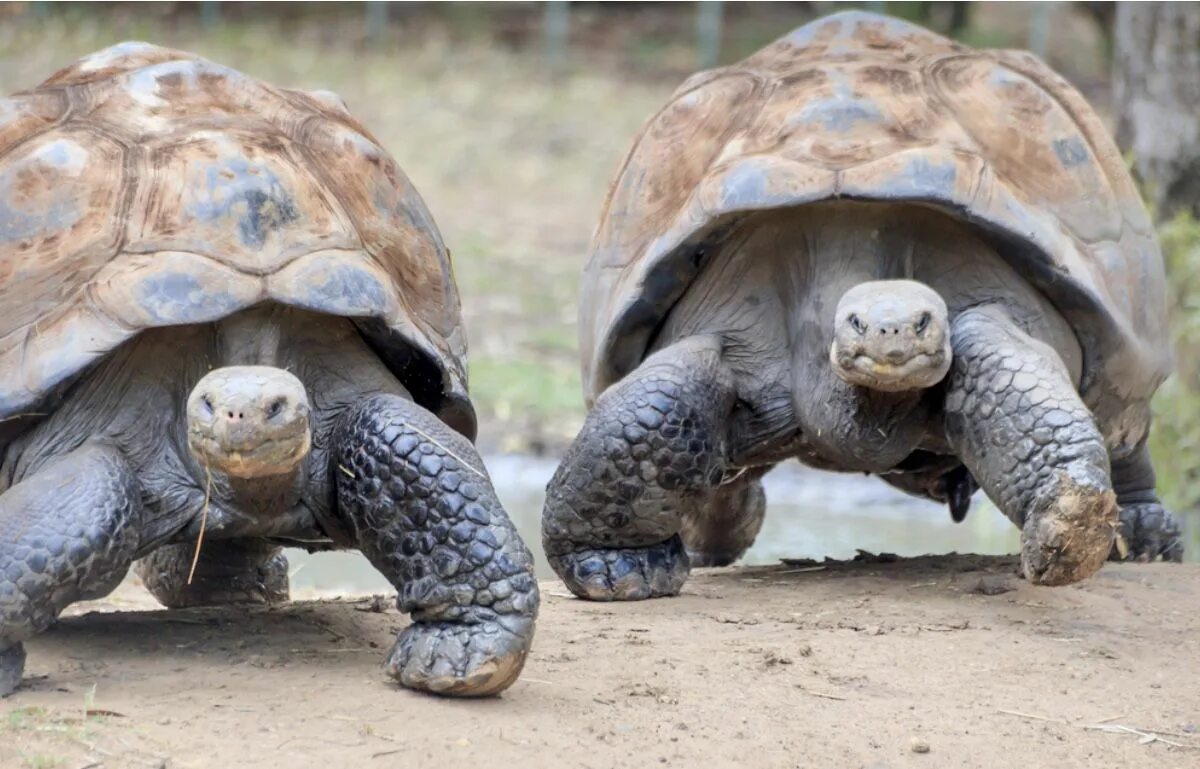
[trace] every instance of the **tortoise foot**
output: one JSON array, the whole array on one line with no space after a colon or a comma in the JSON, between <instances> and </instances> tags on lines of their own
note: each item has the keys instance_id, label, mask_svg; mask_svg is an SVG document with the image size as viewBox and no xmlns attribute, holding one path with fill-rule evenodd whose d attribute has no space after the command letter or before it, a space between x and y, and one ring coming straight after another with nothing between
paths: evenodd
<instances>
[{"instance_id":1,"label":"tortoise foot","mask_svg":"<svg viewBox=\"0 0 1200 769\"><path fill-rule=\"evenodd\" d=\"M572 592L581 598L597 601L626 601L677 595L688 575L690 565L680 537L677 535L663 543L647 547L583 550L551 557L552 566Z\"/></svg>"},{"instance_id":2,"label":"tortoise foot","mask_svg":"<svg viewBox=\"0 0 1200 769\"><path fill-rule=\"evenodd\" d=\"M1022 535L1022 568L1027 579L1032 583L1051 586L1069 584L1090 577L1103 565L1112 547L1115 528L1116 510L1115 496L1111 490L1095 485L1074 484L1068 481L1064 485L1064 490L1045 511L1028 516Z\"/></svg>"},{"instance_id":3,"label":"tortoise foot","mask_svg":"<svg viewBox=\"0 0 1200 769\"><path fill-rule=\"evenodd\" d=\"M497 694L515 681L523 668L532 640L534 624L532 618L511 616L471 624L452 622L415 622L400 633L385 663L386 672L404 686L445 696L483 697Z\"/></svg>"},{"instance_id":4,"label":"tortoise foot","mask_svg":"<svg viewBox=\"0 0 1200 769\"><path fill-rule=\"evenodd\" d=\"M8 646L0 651L0 697L6 697L15 691L19 686L24 670L26 656L22 643L17 643Z\"/></svg>"},{"instance_id":5,"label":"tortoise foot","mask_svg":"<svg viewBox=\"0 0 1200 769\"><path fill-rule=\"evenodd\" d=\"M1118 536L1124 548L1117 544L1113 547L1110 560L1154 561L1161 557L1162 561L1181 562L1183 555L1183 531L1179 520L1158 502L1127 504L1121 508Z\"/></svg>"}]
</instances>

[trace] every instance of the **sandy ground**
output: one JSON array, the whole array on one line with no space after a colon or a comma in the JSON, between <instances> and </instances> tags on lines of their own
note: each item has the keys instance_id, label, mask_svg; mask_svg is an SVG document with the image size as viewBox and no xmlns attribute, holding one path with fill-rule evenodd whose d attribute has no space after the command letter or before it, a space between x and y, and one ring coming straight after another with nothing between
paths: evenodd
<instances>
[{"instance_id":1,"label":"sandy ground","mask_svg":"<svg viewBox=\"0 0 1200 769\"><path fill-rule=\"evenodd\" d=\"M300 601L278 608L140 612L150 601L132 585L106 602L82 606L29 646L29 681L0 707L0 767L316 767L483 766L560 767L731 766L776 767L1200 767L1200 565L1114 565L1079 587L1033 588L1015 577L1015 559L948 555L885 563L876 561L711 570L695 573L679 599L605 606L571 599L557 583L543 582L544 606L534 651L522 679L500 698L487 701L446 701L401 690L383 679L378 665L392 637L407 621L383 599Z\"/></svg>"}]
</instances>

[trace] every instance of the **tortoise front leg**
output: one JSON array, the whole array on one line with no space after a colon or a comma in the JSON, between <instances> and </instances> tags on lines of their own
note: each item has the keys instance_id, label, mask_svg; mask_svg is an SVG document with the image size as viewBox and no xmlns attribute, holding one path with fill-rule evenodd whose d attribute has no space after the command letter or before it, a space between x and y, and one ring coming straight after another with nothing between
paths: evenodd
<instances>
[{"instance_id":1,"label":"tortoise front leg","mask_svg":"<svg viewBox=\"0 0 1200 769\"><path fill-rule=\"evenodd\" d=\"M0 494L0 697L11 693L21 681L25 657L22 642L48 627L63 609L75 601L96 599L108 594L120 583L132 562L137 545L142 512L141 490L126 460L115 447L91 443L47 463L30 476Z\"/></svg>"},{"instance_id":2,"label":"tortoise front leg","mask_svg":"<svg viewBox=\"0 0 1200 769\"><path fill-rule=\"evenodd\" d=\"M1026 334L998 308L982 308L963 313L954 321L952 339L954 361L946 397L946 430L950 443L987 495L1022 531L1022 565L1029 581L1049 585L1068 584L1088 577L1100 568L1111 549L1117 520L1117 505L1110 479L1107 449L1091 412L1085 407L1056 352Z\"/></svg>"},{"instance_id":3,"label":"tortoise front leg","mask_svg":"<svg viewBox=\"0 0 1200 769\"><path fill-rule=\"evenodd\" d=\"M417 404L394 395L375 395L360 402L340 418L332 443L338 514L356 536L360 550L398 590L398 609L412 613L413 623L400 634L386 662L387 672L407 687L453 696L484 696L499 693L518 678L532 641L539 598L532 557L500 504L479 457L471 443Z\"/></svg>"},{"instance_id":4,"label":"tortoise front leg","mask_svg":"<svg viewBox=\"0 0 1200 769\"><path fill-rule=\"evenodd\" d=\"M677 594L689 573L689 563L680 534L683 515L706 508L724 477L726 465L726 424L736 397L735 389L720 360L720 340L696 337L681 341L647 358L640 367L601 395L549 484L542 522L543 544L551 565L574 594L592 600L635 600Z\"/></svg>"}]
</instances>

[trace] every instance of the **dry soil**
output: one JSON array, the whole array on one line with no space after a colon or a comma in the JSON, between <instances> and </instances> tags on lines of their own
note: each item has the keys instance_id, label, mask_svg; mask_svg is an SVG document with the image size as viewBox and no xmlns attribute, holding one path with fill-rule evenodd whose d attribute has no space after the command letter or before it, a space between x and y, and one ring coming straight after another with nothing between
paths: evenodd
<instances>
[{"instance_id":1,"label":"dry soil","mask_svg":"<svg viewBox=\"0 0 1200 769\"><path fill-rule=\"evenodd\" d=\"M1200 767L1200 565L1119 565L1074 588L1037 588L1018 579L1012 557L949 556L698 571L678 598L614 606L571 599L558 583L543 582L544 606L534 650L521 680L500 698L484 701L447 701L398 689L380 674L381 656L406 619L384 598L308 600L274 608L157 611L134 582L106 602L78 606L52 630L30 643L27 686L0 704L0 767L468 767L644 767L648 766L843 767Z\"/></svg>"}]
</instances>

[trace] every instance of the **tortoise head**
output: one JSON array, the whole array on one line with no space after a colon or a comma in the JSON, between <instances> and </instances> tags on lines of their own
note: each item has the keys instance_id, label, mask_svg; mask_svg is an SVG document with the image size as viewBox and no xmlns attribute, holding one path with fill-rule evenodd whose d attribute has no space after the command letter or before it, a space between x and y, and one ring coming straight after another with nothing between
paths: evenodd
<instances>
[{"instance_id":1,"label":"tortoise head","mask_svg":"<svg viewBox=\"0 0 1200 769\"><path fill-rule=\"evenodd\" d=\"M308 453L311 445L310 409L306 391L299 379L285 370L269 366L228 366L211 371L194 386L187 403L188 443L193 455L203 465L239 478L250 478L276 476L293 471Z\"/></svg>"},{"instance_id":2,"label":"tortoise head","mask_svg":"<svg viewBox=\"0 0 1200 769\"><path fill-rule=\"evenodd\" d=\"M922 283L906 280L882 280L861 283L848 290L839 301L834 320L834 336L830 356L835 373L847 383L885 392L901 392L923 389L935 385L945 377L951 362L950 334L947 307L940 295Z\"/></svg>"}]
</instances>

